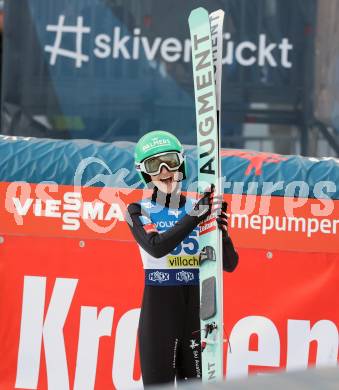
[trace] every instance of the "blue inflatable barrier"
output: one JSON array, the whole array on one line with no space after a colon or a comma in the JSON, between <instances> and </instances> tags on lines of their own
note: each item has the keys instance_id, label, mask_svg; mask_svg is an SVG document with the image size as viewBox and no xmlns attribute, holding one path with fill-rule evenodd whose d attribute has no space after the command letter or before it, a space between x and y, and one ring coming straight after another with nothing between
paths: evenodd
<instances>
[{"instance_id":1,"label":"blue inflatable barrier","mask_svg":"<svg viewBox=\"0 0 339 390\"><path fill-rule=\"evenodd\" d=\"M134 168L134 143L127 142L102 143L97 141L81 140L59 140L0 136L0 154L1 158L0 173L0 181L6 182L19 181L24 181L32 183L49 182L66 185L84 185L141 188L142 184L138 175ZM276 154L243 150L224 149L222 153L222 171L224 178L223 184L225 193L242 193L263 195L271 193L276 196L296 196L339 199L339 160L332 158L325 158L321 159L296 156L284 156ZM195 146L185 146L189 174L183 189L196 190L195 183L197 179L197 151Z\"/></svg>"}]
</instances>

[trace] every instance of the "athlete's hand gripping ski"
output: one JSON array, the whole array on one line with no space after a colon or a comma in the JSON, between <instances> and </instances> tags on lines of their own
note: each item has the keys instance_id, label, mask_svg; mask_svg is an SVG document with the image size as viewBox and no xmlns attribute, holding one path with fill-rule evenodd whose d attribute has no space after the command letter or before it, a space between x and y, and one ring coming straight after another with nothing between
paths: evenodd
<instances>
[{"instance_id":1,"label":"athlete's hand gripping ski","mask_svg":"<svg viewBox=\"0 0 339 390\"><path fill-rule=\"evenodd\" d=\"M204 220L212 214L220 215L222 211L222 201L221 196L215 196L215 188L212 183L211 187L206 189L203 195L200 199L196 204L190 214L197 217L199 223Z\"/></svg>"}]
</instances>

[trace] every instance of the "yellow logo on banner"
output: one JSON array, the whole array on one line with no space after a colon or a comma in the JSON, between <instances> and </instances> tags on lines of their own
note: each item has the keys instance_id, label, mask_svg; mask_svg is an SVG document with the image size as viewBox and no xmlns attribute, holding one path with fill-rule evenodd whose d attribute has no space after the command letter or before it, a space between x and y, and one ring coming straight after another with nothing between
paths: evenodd
<instances>
[{"instance_id":1,"label":"yellow logo on banner","mask_svg":"<svg viewBox=\"0 0 339 390\"><path fill-rule=\"evenodd\" d=\"M199 266L199 257L194 255L180 255L174 256L176 255L172 255L167 257L167 261L169 269L170 268L186 268L184 267L191 268L198 268Z\"/></svg>"}]
</instances>

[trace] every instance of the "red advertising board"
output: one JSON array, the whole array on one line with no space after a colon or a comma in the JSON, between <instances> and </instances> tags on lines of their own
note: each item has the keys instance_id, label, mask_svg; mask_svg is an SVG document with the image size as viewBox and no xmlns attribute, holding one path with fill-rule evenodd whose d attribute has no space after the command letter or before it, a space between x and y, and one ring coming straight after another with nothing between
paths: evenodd
<instances>
[{"instance_id":1,"label":"red advertising board","mask_svg":"<svg viewBox=\"0 0 339 390\"><path fill-rule=\"evenodd\" d=\"M2 353L0 368L0 389L7 390L16 388L31 389L124 389L141 388L137 343L137 331L144 276L138 248L131 235L125 219L126 204L145 196L140 190L98 188L76 188L69 186L32 185L25 183L0 183L0 194L3 201L0 207L0 345ZM310 365L336 365L338 361L338 326L339 322L338 301L336 291L339 279L339 258L338 221L339 201L280 197L224 195L229 204L230 233L240 256L239 266L232 274L224 273L225 331L229 338L229 344L225 344L226 355L225 368L226 378L234 378L256 372L305 368Z\"/></svg>"}]
</instances>

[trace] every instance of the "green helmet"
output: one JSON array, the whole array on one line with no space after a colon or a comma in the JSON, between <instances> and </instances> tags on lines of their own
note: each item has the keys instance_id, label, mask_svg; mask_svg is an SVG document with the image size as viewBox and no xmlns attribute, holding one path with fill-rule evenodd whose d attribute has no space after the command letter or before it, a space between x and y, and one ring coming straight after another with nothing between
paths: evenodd
<instances>
[{"instance_id":1,"label":"green helmet","mask_svg":"<svg viewBox=\"0 0 339 390\"><path fill-rule=\"evenodd\" d=\"M179 140L172 134L166 131L156 130L147 133L140 139L136 145L135 150L135 164L137 165L144 161L144 160L148 158L164 152L175 151L183 154L183 148ZM139 174L144 183L146 184L152 180L149 175L140 171ZM186 171L185 160L179 169L183 174L183 179L187 178L186 177Z\"/></svg>"}]
</instances>

